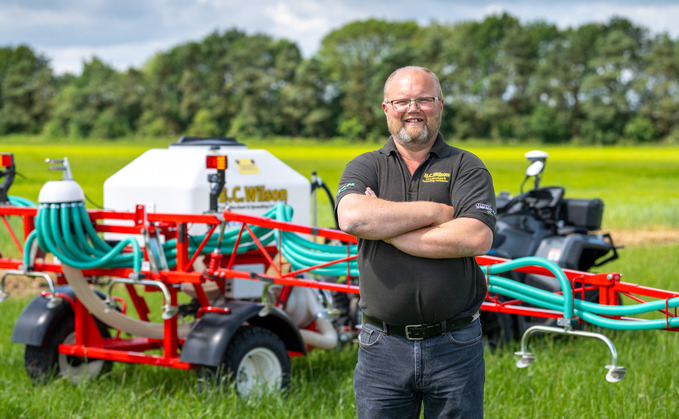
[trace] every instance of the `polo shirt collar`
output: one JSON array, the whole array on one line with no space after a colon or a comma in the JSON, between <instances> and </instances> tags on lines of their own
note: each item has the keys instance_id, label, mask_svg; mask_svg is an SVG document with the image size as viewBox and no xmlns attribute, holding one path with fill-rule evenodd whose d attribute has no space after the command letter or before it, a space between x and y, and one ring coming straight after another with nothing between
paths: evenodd
<instances>
[{"instance_id":1,"label":"polo shirt collar","mask_svg":"<svg viewBox=\"0 0 679 419\"><path fill-rule=\"evenodd\" d=\"M438 157L447 157L451 152L451 146L445 143L441 134L438 133L435 141L429 153L430 154L434 154ZM398 152L392 135L388 140L381 150L385 154L389 155L393 152Z\"/></svg>"}]
</instances>

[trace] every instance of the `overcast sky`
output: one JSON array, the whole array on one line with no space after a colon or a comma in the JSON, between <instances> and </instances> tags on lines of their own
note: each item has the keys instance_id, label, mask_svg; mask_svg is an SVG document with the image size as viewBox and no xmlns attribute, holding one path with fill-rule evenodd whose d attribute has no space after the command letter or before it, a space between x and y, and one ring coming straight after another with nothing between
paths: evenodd
<instances>
[{"instance_id":1,"label":"overcast sky","mask_svg":"<svg viewBox=\"0 0 679 419\"><path fill-rule=\"evenodd\" d=\"M278 38L290 39L297 42L306 58L316 52L323 37L331 31L353 21L374 18L393 20L414 20L423 24L433 21L452 22L467 20L481 20L486 16L505 11L523 21L544 20L564 28L590 22L604 22L614 15L625 17L655 33L666 32L676 39L679 33L679 0L620 0L616 1L558 0L545 1L531 0L504 1L404 0L119 0L0 0L0 46L26 44L48 57L57 73L81 73L83 61L94 55L121 70L140 66L155 53L187 41L198 40L217 29L221 31L235 27L250 34L262 32Z\"/></svg>"}]
</instances>

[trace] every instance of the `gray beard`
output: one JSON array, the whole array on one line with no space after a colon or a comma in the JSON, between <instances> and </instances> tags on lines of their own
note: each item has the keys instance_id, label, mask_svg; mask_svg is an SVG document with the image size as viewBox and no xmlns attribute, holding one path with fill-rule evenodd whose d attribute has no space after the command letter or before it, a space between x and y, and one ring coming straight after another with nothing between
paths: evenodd
<instances>
[{"instance_id":1,"label":"gray beard","mask_svg":"<svg viewBox=\"0 0 679 419\"><path fill-rule=\"evenodd\" d=\"M428 128L425 124L423 131L416 137L411 136L406 130L404 125L399 132L393 135L395 141L404 146L409 145L422 145L427 143L429 136Z\"/></svg>"}]
</instances>

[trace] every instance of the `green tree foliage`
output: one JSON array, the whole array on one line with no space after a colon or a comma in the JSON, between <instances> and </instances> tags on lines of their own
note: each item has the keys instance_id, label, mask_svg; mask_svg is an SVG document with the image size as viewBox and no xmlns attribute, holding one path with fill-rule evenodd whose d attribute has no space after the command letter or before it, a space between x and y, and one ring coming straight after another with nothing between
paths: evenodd
<instances>
[{"instance_id":1,"label":"green tree foliage","mask_svg":"<svg viewBox=\"0 0 679 419\"><path fill-rule=\"evenodd\" d=\"M15 48L9 47L0 48L0 135L10 133L37 133L49 117L50 108L49 101L55 90L52 72L48 65L48 61L44 56L36 55L28 46L22 45Z\"/></svg>"},{"instance_id":2,"label":"green tree foliage","mask_svg":"<svg viewBox=\"0 0 679 419\"><path fill-rule=\"evenodd\" d=\"M286 99L292 100L297 94L287 93L302 62L301 55L296 45L286 40L276 40L264 35L249 36L237 30L232 30L222 33L214 32L201 42L191 42L173 48L167 52L158 54L146 64L145 69L147 93L144 98L144 113L140 121L140 131L156 135L190 132L205 135L234 135L263 136L275 133L297 135L300 130L299 121L304 115L297 115L297 121L289 119L283 103Z\"/></svg>"},{"instance_id":3,"label":"green tree foliage","mask_svg":"<svg viewBox=\"0 0 679 419\"><path fill-rule=\"evenodd\" d=\"M331 82L329 75L323 71L321 62L317 59L311 58L300 63L295 72L293 79L282 87L280 91L281 98L280 109L281 127L292 136L325 137L331 137L337 133L337 117L341 112L340 104L330 90Z\"/></svg>"},{"instance_id":4,"label":"green tree foliage","mask_svg":"<svg viewBox=\"0 0 679 419\"><path fill-rule=\"evenodd\" d=\"M432 22L426 25L373 19L352 22L327 34L317 55L304 59L295 43L259 34L249 35L236 29L216 31L199 41L185 43L155 54L142 68L120 72L95 57L84 63L83 74L54 76L47 60L26 46L0 48L0 134L43 132L45 136L112 138L127 136L176 136L181 135L262 137L279 135L327 138L339 135L357 142L388 136L381 105L385 80L395 69L411 64L431 68L439 77L445 97L441 131L449 138L533 139L548 143L563 143L575 138L584 143L612 144L622 139L645 143L662 140L673 144L679 139L679 42L664 34L650 36L648 31L616 16L605 23L592 23L562 30L544 21L523 23L507 13L458 24Z\"/></svg>"},{"instance_id":5,"label":"green tree foliage","mask_svg":"<svg viewBox=\"0 0 679 419\"><path fill-rule=\"evenodd\" d=\"M414 54L411 47L412 41L419 33L420 28L415 22L388 22L381 20L370 19L351 23L330 33L323 39L318 57L331 81L330 87L341 104L341 114L338 119L340 127L357 139L365 139L369 136L375 136L386 133L383 112L381 106L384 82L395 69L413 63Z\"/></svg>"},{"instance_id":6,"label":"green tree foliage","mask_svg":"<svg viewBox=\"0 0 679 419\"><path fill-rule=\"evenodd\" d=\"M605 143L614 143L622 133L626 123L632 115L632 95L637 95L632 88L635 79L642 69L641 65L645 47L644 42L645 37L644 30L633 26L628 20L613 18L609 24L600 26L593 44L596 54L588 62L588 66L592 69L582 80L582 92L586 99L583 105L583 109L586 114L585 122L587 130L584 132L590 139Z\"/></svg>"},{"instance_id":7,"label":"green tree foliage","mask_svg":"<svg viewBox=\"0 0 679 419\"><path fill-rule=\"evenodd\" d=\"M673 131L679 131L679 126L676 121L679 121L679 42L669 38L667 34L658 35L650 44L649 52L644 58L643 66L644 70L638 80L635 87L639 97L638 113L652 122L656 136L663 137L667 136Z\"/></svg>"},{"instance_id":8,"label":"green tree foliage","mask_svg":"<svg viewBox=\"0 0 679 419\"><path fill-rule=\"evenodd\" d=\"M96 138L117 138L130 135L142 109L141 105L144 93L142 74L132 68L125 73L120 73L94 56L89 62L85 61L82 76L70 78L52 100L53 118L45 129L45 135L58 135L62 133L73 138L91 137Z\"/></svg>"}]
</instances>

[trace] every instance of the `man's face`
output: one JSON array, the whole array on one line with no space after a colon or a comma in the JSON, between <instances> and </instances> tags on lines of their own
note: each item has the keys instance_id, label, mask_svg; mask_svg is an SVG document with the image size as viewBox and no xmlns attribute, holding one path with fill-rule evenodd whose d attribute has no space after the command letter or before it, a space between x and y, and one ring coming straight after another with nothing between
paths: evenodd
<instances>
[{"instance_id":1,"label":"man's face","mask_svg":"<svg viewBox=\"0 0 679 419\"><path fill-rule=\"evenodd\" d=\"M441 123L441 114L444 100L434 102L434 109L423 111L413 102L405 112L394 112L392 105L383 103L383 108L386 115L389 131L398 143L405 146L424 146L435 139ZM395 75L387 87L387 101L402 99L414 99L426 97L435 97L439 96L435 83L427 73L419 70L403 70Z\"/></svg>"}]
</instances>

